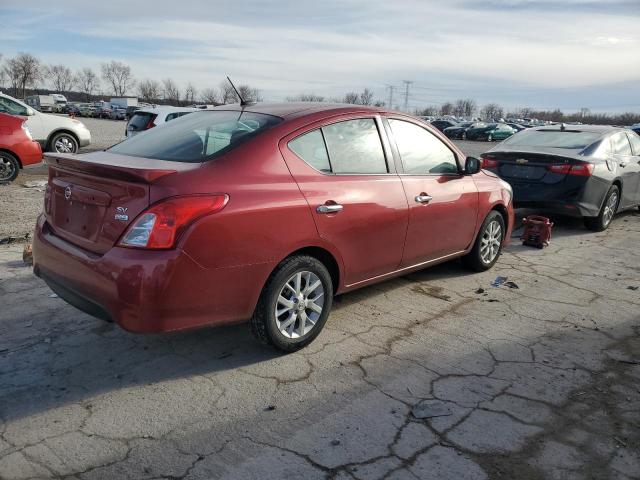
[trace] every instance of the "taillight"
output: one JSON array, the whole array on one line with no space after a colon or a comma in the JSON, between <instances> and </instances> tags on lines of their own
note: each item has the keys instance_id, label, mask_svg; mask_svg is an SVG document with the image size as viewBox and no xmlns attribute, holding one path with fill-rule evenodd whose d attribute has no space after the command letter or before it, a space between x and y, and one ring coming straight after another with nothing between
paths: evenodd
<instances>
[{"instance_id":1,"label":"taillight","mask_svg":"<svg viewBox=\"0 0 640 480\"><path fill-rule=\"evenodd\" d=\"M228 195L195 195L193 196L183 196L170 198L154 205L138 216L125 232L118 244L119 246L146 249L167 249L174 248L181 234L195 221L205 216L222 210L228 202Z\"/></svg>"},{"instance_id":2,"label":"taillight","mask_svg":"<svg viewBox=\"0 0 640 480\"><path fill-rule=\"evenodd\" d=\"M584 163L580 164L558 164L550 165L546 168L550 171L557 174L566 174L578 176L591 176L594 169L594 164L588 163Z\"/></svg>"},{"instance_id":3,"label":"taillight","mask_svg":"<svg viewBox=\"0 0 640 480\"><path fill-rule=\"evenodd\" d=\"M498 166L498 162L495 158L487 156L482 158L481 168L485 169L490 168L495 168Z\"/></svg>"},{"instance_id":4,"label":"taillight","mask_svg":"<svg viewBox=\"0 0 640 480\"><path fill-rule=\"evenodd\" d=\"M156 114L153 114L149 116L149 120L144 129L145 130L149 129L155 126L154 124L154 120L155 120L157 116Z\"/></svg>"}]
</instances>

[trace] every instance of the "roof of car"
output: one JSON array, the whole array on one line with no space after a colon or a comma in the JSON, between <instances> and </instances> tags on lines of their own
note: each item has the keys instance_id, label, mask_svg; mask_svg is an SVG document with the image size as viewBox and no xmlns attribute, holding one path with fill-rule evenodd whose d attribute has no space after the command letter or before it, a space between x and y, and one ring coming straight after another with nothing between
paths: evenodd
<instances>
[{"instance_id":1,"label":"roof of car","mask_svg":"<svg viewBox=\"0 0 640 480\"><path fill-rule=\"evenodd\" d=\"M607 125L573 125L565 124L564 128L566 131L581 132L586 132L599 133L603 134L615 130L622 130L621 128L613 126ZM550 125L532 128L532 130L555 131L561 131L562 126L559 124L557 125Z\"/></svg>"},{"instance_id":2,"label":"roof of car","mask_svg":"<svg viewBox=\"0 0 640 480\"><path fill-rule=\"evenodd\" d=\"M161 106L149 107L141 108L135 111L135 113L152 113L156 114L176 112L190 112L203 111L195 108L187 107L183 107L167 106L163 105Z\"/></svg>"},{"instance_id":3,"label":"roof of car","mask_svg":"<svg viewBox=\"0 0 640 480\"><path fill-rule=\"evenodd\" d=\"M246 111L284 117L298 116L300 114L305 114L323 111L326 112L349 112L366 111L379 112L385 110L384 108L349 104L314 102L295 102L273 103L260 103L247 104L243 107L239 104L232 104L222 105L208 110L233 110L237 111L243 109Z\"/></svg>"}]
</instances>

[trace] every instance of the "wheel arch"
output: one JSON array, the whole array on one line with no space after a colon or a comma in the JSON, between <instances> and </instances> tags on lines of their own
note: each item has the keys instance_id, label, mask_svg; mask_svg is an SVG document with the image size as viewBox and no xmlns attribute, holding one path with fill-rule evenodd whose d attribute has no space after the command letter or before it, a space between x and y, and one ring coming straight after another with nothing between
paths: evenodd
<instances>
[{"instance_id":1,"label":"wheel arch","mask_svg":"<svg viewBox=\"0 0 640 480\"><path fill-rule=\"evenodd\" d=\"M53 138L58 134L63 133L70 135L74 138L79 148L80 146L80 142L79 138L72 130L65 128L58 128L50 133L47 138L46 145L46 151L50 151Z\"/></svg>"},{"instance_id":2,"label":"wheel arch","mask_svg":"<svg viewBox=\"0 0 640 480\"><path fill-rule=\"evenodd\" d=\"M315 258L325 265L331 277L334 288L334 295L339 289L342 276L340 267L338 262L334 255L328 250L322 247L316 246L306 246L298 249L292 252L284 258L288 258L297 255L307 255Z\"/></svg>"}]
</instances>

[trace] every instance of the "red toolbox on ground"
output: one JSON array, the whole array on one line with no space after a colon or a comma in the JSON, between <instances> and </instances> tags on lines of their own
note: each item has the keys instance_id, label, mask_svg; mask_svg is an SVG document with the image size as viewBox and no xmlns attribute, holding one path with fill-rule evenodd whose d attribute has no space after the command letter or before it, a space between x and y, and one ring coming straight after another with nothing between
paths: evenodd
<instances>
[{"instance_id":1,"label":"red toolbox on ground","mask_svg":"<svg viewBox=\"0 0 640 480\"><path fill-rule=\"evenodd\" d=\"M520 238L522 240L524 245L536 247L541 249L548 245L551 237L551 231L553 224L548 218L537 215L531 215L523 219L524 230Z\"/></svg>"}]
</instances>

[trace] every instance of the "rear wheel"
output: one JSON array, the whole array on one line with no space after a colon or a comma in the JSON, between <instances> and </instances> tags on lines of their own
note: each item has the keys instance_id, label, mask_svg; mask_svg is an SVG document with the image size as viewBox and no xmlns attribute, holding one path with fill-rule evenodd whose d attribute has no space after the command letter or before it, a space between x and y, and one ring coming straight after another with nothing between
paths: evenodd
<instances>
[{"instance_id":1,"label":"rear wheel","mask_svg":"<svg viewBox=\"0 0 640 480\"><path fill-rule=\"evenodd\" d=\"M484 271L490 269L497 261L500 255L503 241L506 230L504 220L501 214L494 210L489 213L485 219L478 233L475 244L470 252L462 258L464 264L469 268L475 271Z\"/></svg>"},{"instance_id":2,"label":"rear wheel","mask_svg":"<svg viewBox=\"0 0 640 480\"><path fill-rule=\"evenodd\" d=\"M10 182L14 180L17 176L19 172L20 164L15 156L7 152L0 151L0 182Z\"/></svg>"},{"instance_id":3,"label":"rear wheel","mask_svg":"<svg viewBox=\"0 0 640 480\"><path fill-rule=\"evenodd\" d=\"M492 134L489 134L487 137L487 141L490 142L494 141L493 140L493 138Z\"/></svg>"},{"instance_id":4,"label":"rear wheel","mask_svg":"<svg viewBox=\"0 0 640 480\"><path fill-rule=\"evenodd\" d=\"M584 217L584 223L586 228L593 231L603 231L608 228L618 208L620 197L620 191L618 185L612 185L604 199L603 205L597 217Z\"/></svg>"},{"instance_id":5,"label":"rear wheel","mask_svg":"<svg viewBox=\"0 0 640 480\"><path fill-rule=\"evenodd\" d=\"M50 144L51 150L60 153L76 153L78 149L78 143L76 139L71 135L67 133L57 133L52 139Z\"/></svg>"},{"instance_id":6,"label":"rear wheel","mask_svg":"<svg viewBox=\"0 0 640 480\"><path fill-rule=\"evenodd\" d=\"M461 139L464 140L468 139L467 138L466 132L463 131L461 135Z\"/></svg>"},{"instance_id":7,"label":"rear wheel","mask_svg":"<svg viewBox=\"0 0 640 480\"><path fill-rule=\"evenodd\" d=\"M307 345L317 337L326 322L332 305L333 295L333 284L327 268L315 258L303 254L285 259L274 271L264 287L250 323L252 333L261 341L285 352L295 351Z\"/></svg>"}]
</instances>

